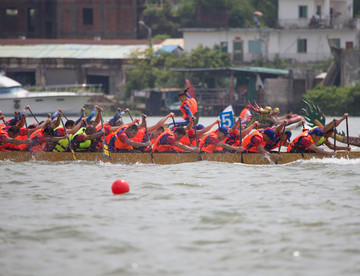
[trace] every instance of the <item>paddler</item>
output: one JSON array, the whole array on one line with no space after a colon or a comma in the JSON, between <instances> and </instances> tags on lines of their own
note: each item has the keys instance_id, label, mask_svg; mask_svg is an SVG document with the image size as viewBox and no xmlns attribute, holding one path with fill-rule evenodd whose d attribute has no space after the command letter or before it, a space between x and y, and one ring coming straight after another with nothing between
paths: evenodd
<instances>
[{"instance_id":1,"label":"paddler","mask_svg":"<svg viewBox=\"0 0 360 276\"><path fill-rule=\"evenodd\" d=\"M169 129L161 134L156 140L153 147L153 152L182 152L184 151L189 152L193 152L197 153L200 152L199 148L195 147L191 147L181 143L180 141L186 134L186 130L182 127L177 127L173 132Z\"/></svg>"},{"instance_id":2,"label":"paddler","mask_svg":"<svg viewBox=\"0 0 360 276\"><path fill-rule=\"evenodd\" d=\"M322 149L315 145L323 138L323 131L319 128L317 127L309 131L308 129L304 131L295 138L287 148L287 152L292 153L317 153L325 155L332 156L336 155L336 152L333 151L331 152L326 151Z\"/></svg>"},{"instance_id":3,"label":"paddler","mask_svg":"<svg viewBox=\"0 0 360 276\"><path fill-rule=\"evenodd\" d=\"M116 134L111 139L109 145L109 150L116 152L132 152L137 148L148 147L152 146L150 141L142 142L134 141L134 136L135 138L138 132L138 126L135 124L133 124L129 126L125 125L125 127L119 129Z\"/></svg>"},{"instance_id":4,"label":"paddler","mask_svg":"<svg viewBox=\"0 0 360 276\"><path fill-rule=\"evenodd\" d=\"M242 144L244 148L244 152L251 153L260 153L264 156L268 157L274 162L278 161L279 157L277 154L274 154L269 152L265 150L264 143L275 143L276 141L275 136L275 132L273 129L269 128L262 131L258 130L255 130L249 134L243 139Z\"/></svg>"},{"instance_id":5,"label":"paddler","mask_svg":"<svg viewBox=\"0 0 360 276\"><path fill-rule=\"evenodd\" d=\"M179 121L175 122L176 126L184 126L189 124L191 120L195 120L196 124L199 118L196 118L195 115L198 111L197 101L192 97L190 97L186 88L185 90L179 93L178 96L181 103L180 107L180 111L181 111L183 115L182 118L185 120L181 121ZM172 127L175 125L172 123L168 125L170 126L168 127Z\"/></svg>"},{"instance_id":6,"label":"paddler","mask_svg":"<svg viewBox=\"0 0 360 276\"><path fill-rule=\"evenodd\" d=\"M247 105L246 105L244 109L241 112L239 116L241 119L242 117L241 124L246 124L251 120L252 116L251 111L250 112L251 105L249 104Z\"/></svg>"},{"instance_id":7,"label":"paddler","mask_svg":"<svg viewBox=\"0 0 360 276\"><path fill-rule=\"evenodd\" d=\"M88 151L93 151L93 148L90 146L96 146L97 144L97 138L101 136L104 132L104 130L103 129L98 132L97 131L95 127L91 125L89 125L85 128L86 127L81 127L71 138L71 145L73 150L76 151L83 151L81 152Z\"/></svg>"},{"instance_id":8,"label":"paddler","mask_svg":"<svg viewBox=\"0 0 360 276\"><path fill-rule=\"evenodd\" d=\"M17 125L9 127L8 126L6 130L0 129L0 151L6 151L15 150L17 149L13 146L25 145L29 145L31 143L31 139L27 139L23 140L17 139L15 138L18 137L20 133L20 129Z\"/></svg>"},{"instance_id":9,"label":"paddler","mask_svg":"<svg viewBox=\"0 0 360 276\"><path fill-rule=\"evenodd\" d=\"M201 150L201 152L211 153L218 152L227 152L225 151L232 152L240 152L244 149L242 147L238 147L229 145L230 144L225 143L225 139L230 137L229 130L225 127L219 127L216 131L212 132L209 133L203 136L203 137L200 141L199 146Z\"/></svg>"}]
</instances>

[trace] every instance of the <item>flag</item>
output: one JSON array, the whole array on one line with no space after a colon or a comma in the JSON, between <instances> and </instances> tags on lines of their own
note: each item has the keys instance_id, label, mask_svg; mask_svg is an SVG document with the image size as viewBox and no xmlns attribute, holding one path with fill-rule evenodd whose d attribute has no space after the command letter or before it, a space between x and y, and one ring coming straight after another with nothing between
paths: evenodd
<instances>
[{"instance_id":1,"label":"flag","mask_svg":"<svg viewBox=\"0 0 360 276\"><path fill-rule=\"evenodd\" d=\"M229 88L230 96L230 103L233 104L234 100L234 79L233 74L231 74L230 83L230 90Z\"/></svg>"},{"instance_id":2,"label":"flag","mask_svg":"<svg viewBox=\"0 0 360 276\"><path fill-rule=\"evenodd\" d=\"M233 116L234 115L234 111L232 105L230 105L226 107L222 112L222 113L227 112L232 112Z\"/></svg>"},{"instance_id":3,"label":"flag","mask_svg":"<svg viewBox=\"0 0 360 276\"><path fill-rule=\"evenodd\" d=\"M188 92L191 98L195 98L195 92L193 86L188 79L184 80L186 81L186 88L188 88Z\"/></svg>"}]
</instances>

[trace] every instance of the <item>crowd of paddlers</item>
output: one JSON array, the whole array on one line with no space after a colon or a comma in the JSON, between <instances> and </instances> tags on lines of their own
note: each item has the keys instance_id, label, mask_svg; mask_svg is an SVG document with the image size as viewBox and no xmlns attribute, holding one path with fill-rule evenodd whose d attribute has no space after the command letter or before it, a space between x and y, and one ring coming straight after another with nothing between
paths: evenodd
<instances>
[{"instance_id":1,"label":"crowd of paddlers","mask_svg":"<svg viewBox=\"0 0 360 276\"><path fill-rule=\"evenodd\" d=\"M305 129L291 141L292 132L286 129L287 121L273 127L259 128L258 121L252 121L243 128L241 123L244 118L238 116L234 125L230 128L220 125L220 118L205 126L198 123L197 112L192 113L190 108L184 112L183 120L176 122L174 113L169 113L153 125L147 125L147 115L142 115L141 119L133 119L129 108L122 111L119 107L114 116L109 120L104 122L102 115L103 109L96 105L88 117L84 115L84 109L81 110L81 114L77 120L68 120L62 113L60 108L54 114L50 114L45 121L40 121L34 116L34 122L28 125L27 121L33 113L28 105L22 112L15 112L14 117L8 119L0 113L0 151L26 151L37 152L41 151L62 152L70 151L75 152L99 152L103 151L108 153L125 152L204 152L208 153L221 152L257 152L270 157L273 161L277 161L281 147L286 147L287 152L314 152L327 155L336 155L336 150L351 150L349 146L335 147L328 139L341 122L348 118L348 113L339 120L334 120L324 126ZM326 151L319 147L324 144L334 151ZM123 117L126 113L129 117L130 122L125 123ZM183 103L192 104L185 99ZM190 116L187 114L190 109Z\"/></svg>"}]
</instances>

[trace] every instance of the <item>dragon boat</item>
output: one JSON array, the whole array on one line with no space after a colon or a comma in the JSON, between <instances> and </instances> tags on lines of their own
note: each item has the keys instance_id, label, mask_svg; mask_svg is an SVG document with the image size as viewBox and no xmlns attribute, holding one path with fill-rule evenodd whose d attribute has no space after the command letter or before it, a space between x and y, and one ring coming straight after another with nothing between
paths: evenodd
<instances>
[{"instance_id":1,"label":"dragon boat","mask_svg":"<svg viewBox=\"0 0 360 276\"><path fill-rule=\"evenodd\" d=\"M150 164L148 163L161 164L176 164L190 162L198 162L199 160L208 161L234 163L241 163L255 165L260 165L273 164L269 159L258 153L211 153L202 153L200 159L198 153L153 153L153 156L149 153L128 152L122 153L111 153L111 159L109 160L105 158L102 152L76 152L76 161L71 152L36 152L33 157L30 152L6 151L0 151L0 160L3 161L7 160L15 162L25 162L32 161L36 162L40 161L53 162L76 162L80 161L101 162L124 163L128 164L141 163ZM278 164L284 164L293 162L299 160L308 160L314 158L319 159L332 157L314 153L293 153L281 152ZM354 151L352 152L338 152L337 156L332 158L356 159L360 157L360 151Z\"/></svg>"}]
</instances>

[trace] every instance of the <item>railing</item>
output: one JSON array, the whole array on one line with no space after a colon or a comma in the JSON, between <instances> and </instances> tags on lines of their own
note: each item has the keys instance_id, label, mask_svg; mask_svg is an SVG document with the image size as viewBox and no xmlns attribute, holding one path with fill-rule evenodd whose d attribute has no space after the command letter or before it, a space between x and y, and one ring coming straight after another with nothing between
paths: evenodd
<instances>
[{"instance_id":1,"label":"railing","mask_svg":"<svg viewBox=\"0 0 360 276\"><path fill-rule=\"evenodd\" d=\"M205 106L216 106L239 105L246 105L247 101L247 94L242 95L238 93L235 91L233 92L233 96L231 96L230 89L196 89L196 97L198 104Z\"/></svg>"},{"instance_id":2,"label":"railing","mask_svg":"<svg viewBox=\"0 0 360 276\"><path fill-rule=\"evenodd\" d=\"M101 91L102 85L103 84L76 84L72 85L52 85L44 87L43 89L46 91L64 92L75 91L79 92L80 91Z\"/></svg>"},{"instance_id":3,"label":"railing","mask_svg":"<svg viewBox=\"0 0 360 276\"><path fill-rule=\"evenodd\" d=\"M350 19L342 17L334 17L328 20L324 19L317 20L319 21L312 23L311 22L311 18L291 19L279 19L278 21L278 25L280 28L289 29L335 29L350 28L354 28L355 26L354 19Z\"/></svg>"}]
</instances>

